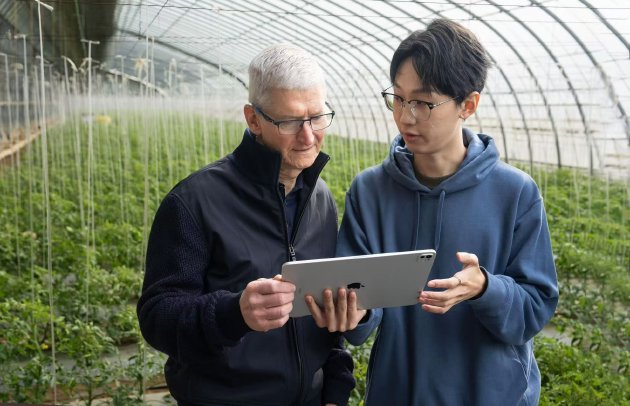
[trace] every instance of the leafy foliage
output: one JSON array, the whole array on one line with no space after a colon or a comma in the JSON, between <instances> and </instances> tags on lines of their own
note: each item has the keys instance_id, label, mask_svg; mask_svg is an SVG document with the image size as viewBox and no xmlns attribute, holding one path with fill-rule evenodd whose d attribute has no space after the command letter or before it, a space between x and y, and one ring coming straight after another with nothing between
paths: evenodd
<instances>
[{"instance_id":1,"label":"leafy foliage","mask_svg":"<svg viewBox=\"0 0 630 406\"><path fill-rule=\"evenodd\" d=\"M230 152L240 142L244 125L176 114L150 115L115 114L110 125L95 124L91 150L86 123L77 121L49 130L49 208L46 204L40 141L34 142L13 164L0 167L0 365L0 402L42 403L50 400L52 384L65 399L80 399L89 404L98 396L109 395L114 404L140 404L148 383L160 377L164 356L146 347L138 329L135 306L141 287L147 234L157 205L168 190L183 177ZM629 191L627 183L592 177L575 170L550 170L535 168L534 176L545 198L561 290L560 306L552 322L564 341L538 336L534 346L543 378L542 405L629 404L630 322L627 309L630 298L630 279ZM389 145L329 135L323 149L332 156L322 176L333 192L342 218L346 192L356 173L383 160ZM350 404L362 405L372 337L365 345L349 348L354 355L357 383ZM135 346L132 355L120 355L122 345ZM47 212L50 216L50 231L45 222Z\"/></svg>"}]
</instances>

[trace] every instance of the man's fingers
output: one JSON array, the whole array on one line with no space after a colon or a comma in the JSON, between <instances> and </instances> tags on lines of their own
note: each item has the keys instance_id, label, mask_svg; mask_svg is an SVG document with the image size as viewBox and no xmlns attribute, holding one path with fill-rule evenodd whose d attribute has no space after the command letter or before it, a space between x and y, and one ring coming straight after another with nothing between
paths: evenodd
<instances>
[{"instance_id":1,"label":"man's fingers","mask_svg":"<svg viewBox=\"0 0 630 406\"><path fill-rule=\"evenodd\" d=\"M478 266L479 262L478 258L475 254L464 252L457 252L456 255L457 260L462 263L464 267L469 266Z\"/></svg>"},{"instance_id":2,"label":"man's fingers","mask_svg":"<svg viewBox=\"0 0 630 406\"><path fill-rule=\"evenodd\" d=\"M309 295L305 295L305 300L308 308L315 322L318 327L322 328L327 326L326 318L322 315L322 311L319 306L316 302L313 296Z\"/></svg>"},{"instance_id":3,"label":"man's fingers","mask_svg":"<svg viewBox=\"0 0 630 406\"><path fill-rule=\"evenodd\" d=\"M329 331L335 331L336 325L336 313L335 304L333 298L333 293L331 289L325 289L322 294L323 300L323 306L327 324L326 326Z\"/></svg>"},{"instance_id":4,"label":"man's fingers","mask_svg":"<svg viewBox=\"0 0 630 406\"><path fill-rule=\"evenodd\" d=\"M450 307L442 307L423 304L422 309L430 313L439 314L443 314L450 310Z\"/></svg>"},{"instance_id":5,"label":"man's fingers","mask_svg":"<svg viewBox=\"0 0 630 406\"><path fill-rule=\"evenodd\" d=\"M458 303L462 300L463 296L463 291L455 291L450 289L443 291L422 291L420 294L418 299L419 303L425 304L438 307L450 307ZM453 282L456 284L459 282Z\"/></svg>"},{"instance_id":6,"label":"man's fingers","mask_svg":"<svg viewBox=\"0 0 630 406\"><path fill-rule=\"evenodd\" d=\"M343 288L339 288L337 297L336 312L337 320L336 326L336 330L342 332L346 331L347 313L347 301L346 290Z\"/></svg>"},{"instance_id":7,"label":"man's fingers","mask_svg":"<svg viewBox=\"0 0 630 406\"><path fill-rule=\"evenodd\" d=\"M347 303L348 312L357 311L357 296L356 292L351 290L352 291L348 292Z\"/></svg>"},{"instance_id":8,"label":"man's fingers","mask_svg":"<svg viewBox=\"0 0 630 406\"><path fill-rule=\"evenodd\" d=\"M244 319L247 325L254 330L259 331L266 331L283 326L286 322L293 307L292 301L286 302L286 300L281 300L286 303L276 306L266 307L256 300L264 296L254 294L253 296L241 297L241 310Z\"/></svg>"},{"instance_id":9,"label":"man's fingers","mask_svg":"<svg viewBox=\"0 0 630 406\"><path fill-rule=\"evenodd\" d=\"M357 310L357 304L358 300L357 297L357 293L353 291L348 292L348 312L347 310L348 318L348 329L354 329L367 312L367 310Z\"/></svg>"},{"instance_id":10,"label":"man's fingers","mask_svg":"<svg viewBox=\"0 0 630 406\"><path fill-rule=\"evenodd\" d=\"M249 302L252 307L257 308L270 308L284 305L293 302L295 296L293 292L289 293L285 293L263 294L254 294L249 296Z\"/></svg>"},{"instance_id":11,"label":"man's fingers","mask_svg":"<svg viewBox=\"0 0 630 406\"><path fill-rule=\"evenodd\" d=\"M446 289L451 289L456 287L460 285L461 277L456 277L455 276L445 279L435 279L428 282L427 286L431 288Z\"/></svg>"},{"instance_id":12,"label":"man's fingers","mask_svg":"<svg viewBox=\"0 0 630 406\"><path fill-rule=\"evenodd\" d=\"M248 287L249 285L256 292L263 295L267 294L295 292L296 288L294 284L275 279L260 279L249 283Z\"/></svg>"},{"instance_id":13,"label":"man's fingers","mask_svg":"<svg viewBox=\"0 0 630 406\"><path fill-rule=\"evenodd\" d=\"M288 316L293 308L292 302L291 302L278 306L265 308L262 313L262 317L267 320L270 321L280 320Z\"/></svg>"}]
</instances>

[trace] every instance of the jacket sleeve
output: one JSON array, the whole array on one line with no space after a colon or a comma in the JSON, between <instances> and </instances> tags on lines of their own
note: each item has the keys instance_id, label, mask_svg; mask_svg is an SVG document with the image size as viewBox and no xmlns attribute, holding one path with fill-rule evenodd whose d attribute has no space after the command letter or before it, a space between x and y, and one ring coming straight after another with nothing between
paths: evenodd
<instances>
[{"instance_id":1,"label":"jacket sleeve","mask_svg":"<svg viewBox=\"0 0 630 406\"><path fill-rule=\"evenodd\" d=\"M332 403L339 406L343 406L347 405L352 389L356 386L356 381L353 375L354 364L351 356L347 350L343 347L343 339L340 337L337 344L331 351L323 367L324 379L322 395L322 404Z\"/></svg>"},{"instance_id":2,"label":"jacket sleeve","mask_svg":"<svg viewBox=\"0 0 630 406\"><path fill-rule=\"evenodd\" d=\"M345 209L337 241L336 257L340 257L356 255L365 255L374 253L370 248L366 236L360 214L355 205L352 193L352 187L346 196ZM361 345L368 339L371 334L380 324L382 317L382 309L375 309L369 310L367 319L363 321L353 330L344 333L344 337L353 345Z\"/></svg>"},{"instance_id":3,"label":"jacket sleeve","mask_svg":"<svg viewBox=\"0 0 630 406\"><path fill-rule=\"evenodd\" d=\"M558 301L558 291L557 278L546 217L542 198L538 198L516 222L507 268L504 273L487 268L488 285L483 295L476 299L469 301L479 321L498 339L511 345L521 345L533 338L544 327L554 314Z\"/></svg>"},{"instance_id":4,"label":"jacket sleeve","mask_svg":"<svg viewBox=\"0 0 630 406\"><path fill-rule=\"evenodd\" d=\"M207 241L198 224L180 199L175 194L169 194L162 202L155 216L148 242L143 290L137 306L137 311L141 332L148 343L155 348L180 361L200 360L208 352L219 351L223 346L234 346L249 329L242 317L239 304L240 294L221 290L203 294L205 271L209 264L212 241Z\"/></svg>"}]
</instances>

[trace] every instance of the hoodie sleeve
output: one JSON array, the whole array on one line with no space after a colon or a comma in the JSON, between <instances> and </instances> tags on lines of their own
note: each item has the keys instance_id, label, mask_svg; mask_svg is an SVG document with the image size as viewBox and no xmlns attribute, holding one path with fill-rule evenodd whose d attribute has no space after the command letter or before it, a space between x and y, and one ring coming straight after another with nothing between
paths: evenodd
<instances>
[{"instance_id":1,"label":"hoodie sleeve","mask_svg":"<svg viewBox=\"0 0 630 406\"><path fill-rule=\"evenodd\" d=\"M534 203L517 219L507 267L503 273L489 268L487 273L488 281L487 288L482 296L469 302L481 323L498 339L511 345L521 345L533 338L551 318L555 311L558 301L558 291L557 278L546 217L542 198L538 197Z\"/></svg>"},{"instance_id":2,"label":"hoodie sleeve","mask_svg":"<svg viewBox=\"0 0 630 406\"><path fill-rule=\"evenodd\" d=\"M208 247L213 242L207 241L193 217L179 198L173 194L169 194L162 202L155 216L148 242L143 290L137 306L137 313L142 334L150 345L174 358L184 362L198 359L210 351L219 351L221 347L235 345L246 332L250 331L241 314L239 304L240 294L221 290L203 294L204 283L203 276L210 260Z\"/></svg>"},{"instance_id":3,"label":"hoodie sleeve","mask_svg":"<svg viewBox=\"0 0 630 406\"><path fill-rule=\"evenodd\" d=\"M359 210L357 210L352 193L352 187L346 196L345 209L337 241L336 257L372 254L367 240ZM382 309L375 309L369 310L367 319L362 322L353 330L344 333L344 337L353 345L361 345L368 339L371 334L380 324L382 317Z\"/></svg>"}]
</instances>

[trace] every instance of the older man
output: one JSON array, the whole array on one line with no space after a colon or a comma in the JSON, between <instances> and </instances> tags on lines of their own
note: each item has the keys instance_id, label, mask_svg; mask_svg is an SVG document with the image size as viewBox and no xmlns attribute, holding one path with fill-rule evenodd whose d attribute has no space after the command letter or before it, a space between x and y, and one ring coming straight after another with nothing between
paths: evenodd
<instances>
[{"instance_id":1,"label":"older man","mask_svg":"<svg viewBox=\"0 0 630 406\"><path fill-rule=\"evenodd\" d=\"M337 232L337 212L331 193L319 176L329 157L320 151L325 133L335 114L326 102L326 90L323 74L316 60L302 49L282 44L264 50L250 64L249 103L243 108L247 126L241 144L229 155L192 174L173 188L163 200L156 214L149 239L143 292L138 304L138 315L143 336L152 346L168 355L165 374L169 389L181 405L297 405L346 404L354 384L352 359L343 348L339 332L353 328L364 313L356 311L356 296L348 295L347 302L337 305L350 316L335 321L335 315L317 314L317 324L312 317L288 318L294 298L295 286L282 280L278 274L284 261L334 257Z\"/></svg>"}]
</instances>

